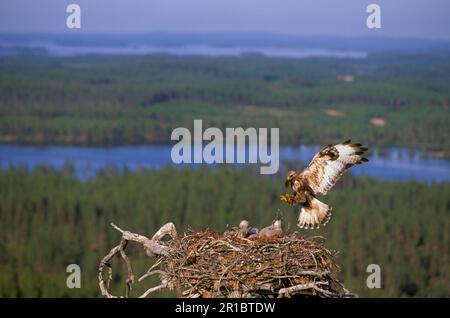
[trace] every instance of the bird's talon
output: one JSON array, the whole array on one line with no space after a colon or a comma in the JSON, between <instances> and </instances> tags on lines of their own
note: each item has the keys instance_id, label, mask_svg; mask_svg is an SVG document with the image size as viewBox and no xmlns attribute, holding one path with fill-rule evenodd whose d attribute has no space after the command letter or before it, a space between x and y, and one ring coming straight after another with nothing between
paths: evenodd
<instances>
[{"instance_id":1,"label":"bird's talon","mask_svg":"<svg viewBox=\"0 0 450 318\"><path fill-rule=\"evenodd\" d=\"M291 205L293 205L295 202L294 198L292 198L294 197L288 194L285 195L282 195L280 196L280 200L286 202Z\"/></svg>"}]
</instances>

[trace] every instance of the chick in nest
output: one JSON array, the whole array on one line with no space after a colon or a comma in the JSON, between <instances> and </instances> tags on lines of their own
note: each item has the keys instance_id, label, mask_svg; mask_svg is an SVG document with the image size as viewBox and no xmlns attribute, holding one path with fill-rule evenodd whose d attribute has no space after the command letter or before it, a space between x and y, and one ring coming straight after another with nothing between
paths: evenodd
<instances>
[{"instance_id":1,"label":"chick in nest","mask_svg":"<svg viewBox=\"0 0 450 318\"><path fill-rule=\"evenodd\" d=\"M264 237L269 238L276 237L280 237L283 235L282 222L280 219L278 219L274 221L272 225L266 227L260 230L258 234L258 237Z\"/></svg>"},{"instance_id":2,"label":"chick in nest","mask_svg":"<svg viewBox=\"0 0 450 318\"><path fill-rule=\"evenodd\" d=\"M250 226L249 221L245 220L242 220L239 225L238 227L233 227L229 229L227 229L224 233L224 237L234 236L236 237L243 238L247 238L256 236L258 233L258 229Z\"/></svg>"}]
</instances>

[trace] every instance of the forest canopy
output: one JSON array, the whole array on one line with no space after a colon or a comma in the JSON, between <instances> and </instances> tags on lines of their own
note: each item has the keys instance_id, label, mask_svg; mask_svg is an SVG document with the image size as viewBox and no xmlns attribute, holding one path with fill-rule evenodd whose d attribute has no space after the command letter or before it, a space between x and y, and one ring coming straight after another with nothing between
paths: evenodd
<instances>
[{"instance_id":1,"label":"forest canopy","mask_svg":"<svg viewBox=\"0 0 450 318\"><path fill-rule=\"evenodd\" d=\"M301 59L280 59L259 57L221 58L179 57L160 55L141 57L98 57L94 56L61 58L30 56L9 57L0 59L0 141L39 144L114 145L125 144L169 143L171 131L176 127L191 127L194 119L202 119L205 125L223 129L227 127L280 127L281 144L329 144L354 135L371 145L415 147L439 152L445 156L449 155L450 116L448 116L450 101L450 58L443 56L411 55L374 55L362 60L317 58Z\"/></svg>"}]
</instances>

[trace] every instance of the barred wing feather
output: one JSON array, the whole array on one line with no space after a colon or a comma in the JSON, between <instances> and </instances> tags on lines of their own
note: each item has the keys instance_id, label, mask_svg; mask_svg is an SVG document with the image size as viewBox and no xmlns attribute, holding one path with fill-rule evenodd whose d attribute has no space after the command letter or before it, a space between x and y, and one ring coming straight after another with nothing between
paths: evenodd
<instances>
[{"instance_id":1,"label":"barred wing feather","mask_svg":"<svg viewBox=\"0 0 450 318\"><path fill-rule=\"evenodd\" d=\"M326 195L328 191L332 188L346 170L355 164L360 164L369 160L362 156L367 149L360 144L352 144L350 140L334 146L327 146L314 156L308 167L304 173L310 187L314 192L316 194Z\"/></svg>"}]
</instances>

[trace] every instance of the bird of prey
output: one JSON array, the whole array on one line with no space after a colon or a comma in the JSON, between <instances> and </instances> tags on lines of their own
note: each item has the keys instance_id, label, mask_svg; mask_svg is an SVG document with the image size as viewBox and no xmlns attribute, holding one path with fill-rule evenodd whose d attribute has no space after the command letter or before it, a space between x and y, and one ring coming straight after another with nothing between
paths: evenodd
<instances>
[{"instance_id":1,"label":"bird of prey","mask_svg":"<svg viewBox=\"0 0 450 318\"><path fill-rule=\"evenodd\" d=\"M249 222L246 220L242 220L237 228L236 227L232 227L232 228L225 231L224 234L225 237L229 236L233 236L241 238L246 238L252 235L258 234L258 229L253 227L249 227Z\"/></svg>"},{"instance_id":2,"label":"bird of prey","mask_svg":"<svg viewBox=\"0 0 450 318\"><path fill-rule=\"evenodd\" d=\"M332 208L315 197L318 195L326 195L330 189L334 186L345 170L351 167L355 164L360 164L369 160L363 156L367 148L358 143L352 143L348 140L335 146L329 145L325 147L315 155L307 167L301 172L290 171L285 182L286 187L290 186L293 190L293 194L280 195L280 199L292 205L298 204L301 205L301 209L297 225L301 228L312 229L325 225L330 220L331 216Z\"/></svg>"},{"instance_id":3,"label":"bird of prey","mask_svg":"<svg viewBox=\"0 0 450 318\"><path fill-rule=\"evenodd\" d=\"M282 224L281 220L275 220L275 222L270 226L264 228L259 231L258 236L259 237L281 237L283 232L282 229Z\"/></svg>"}]
</instances>

